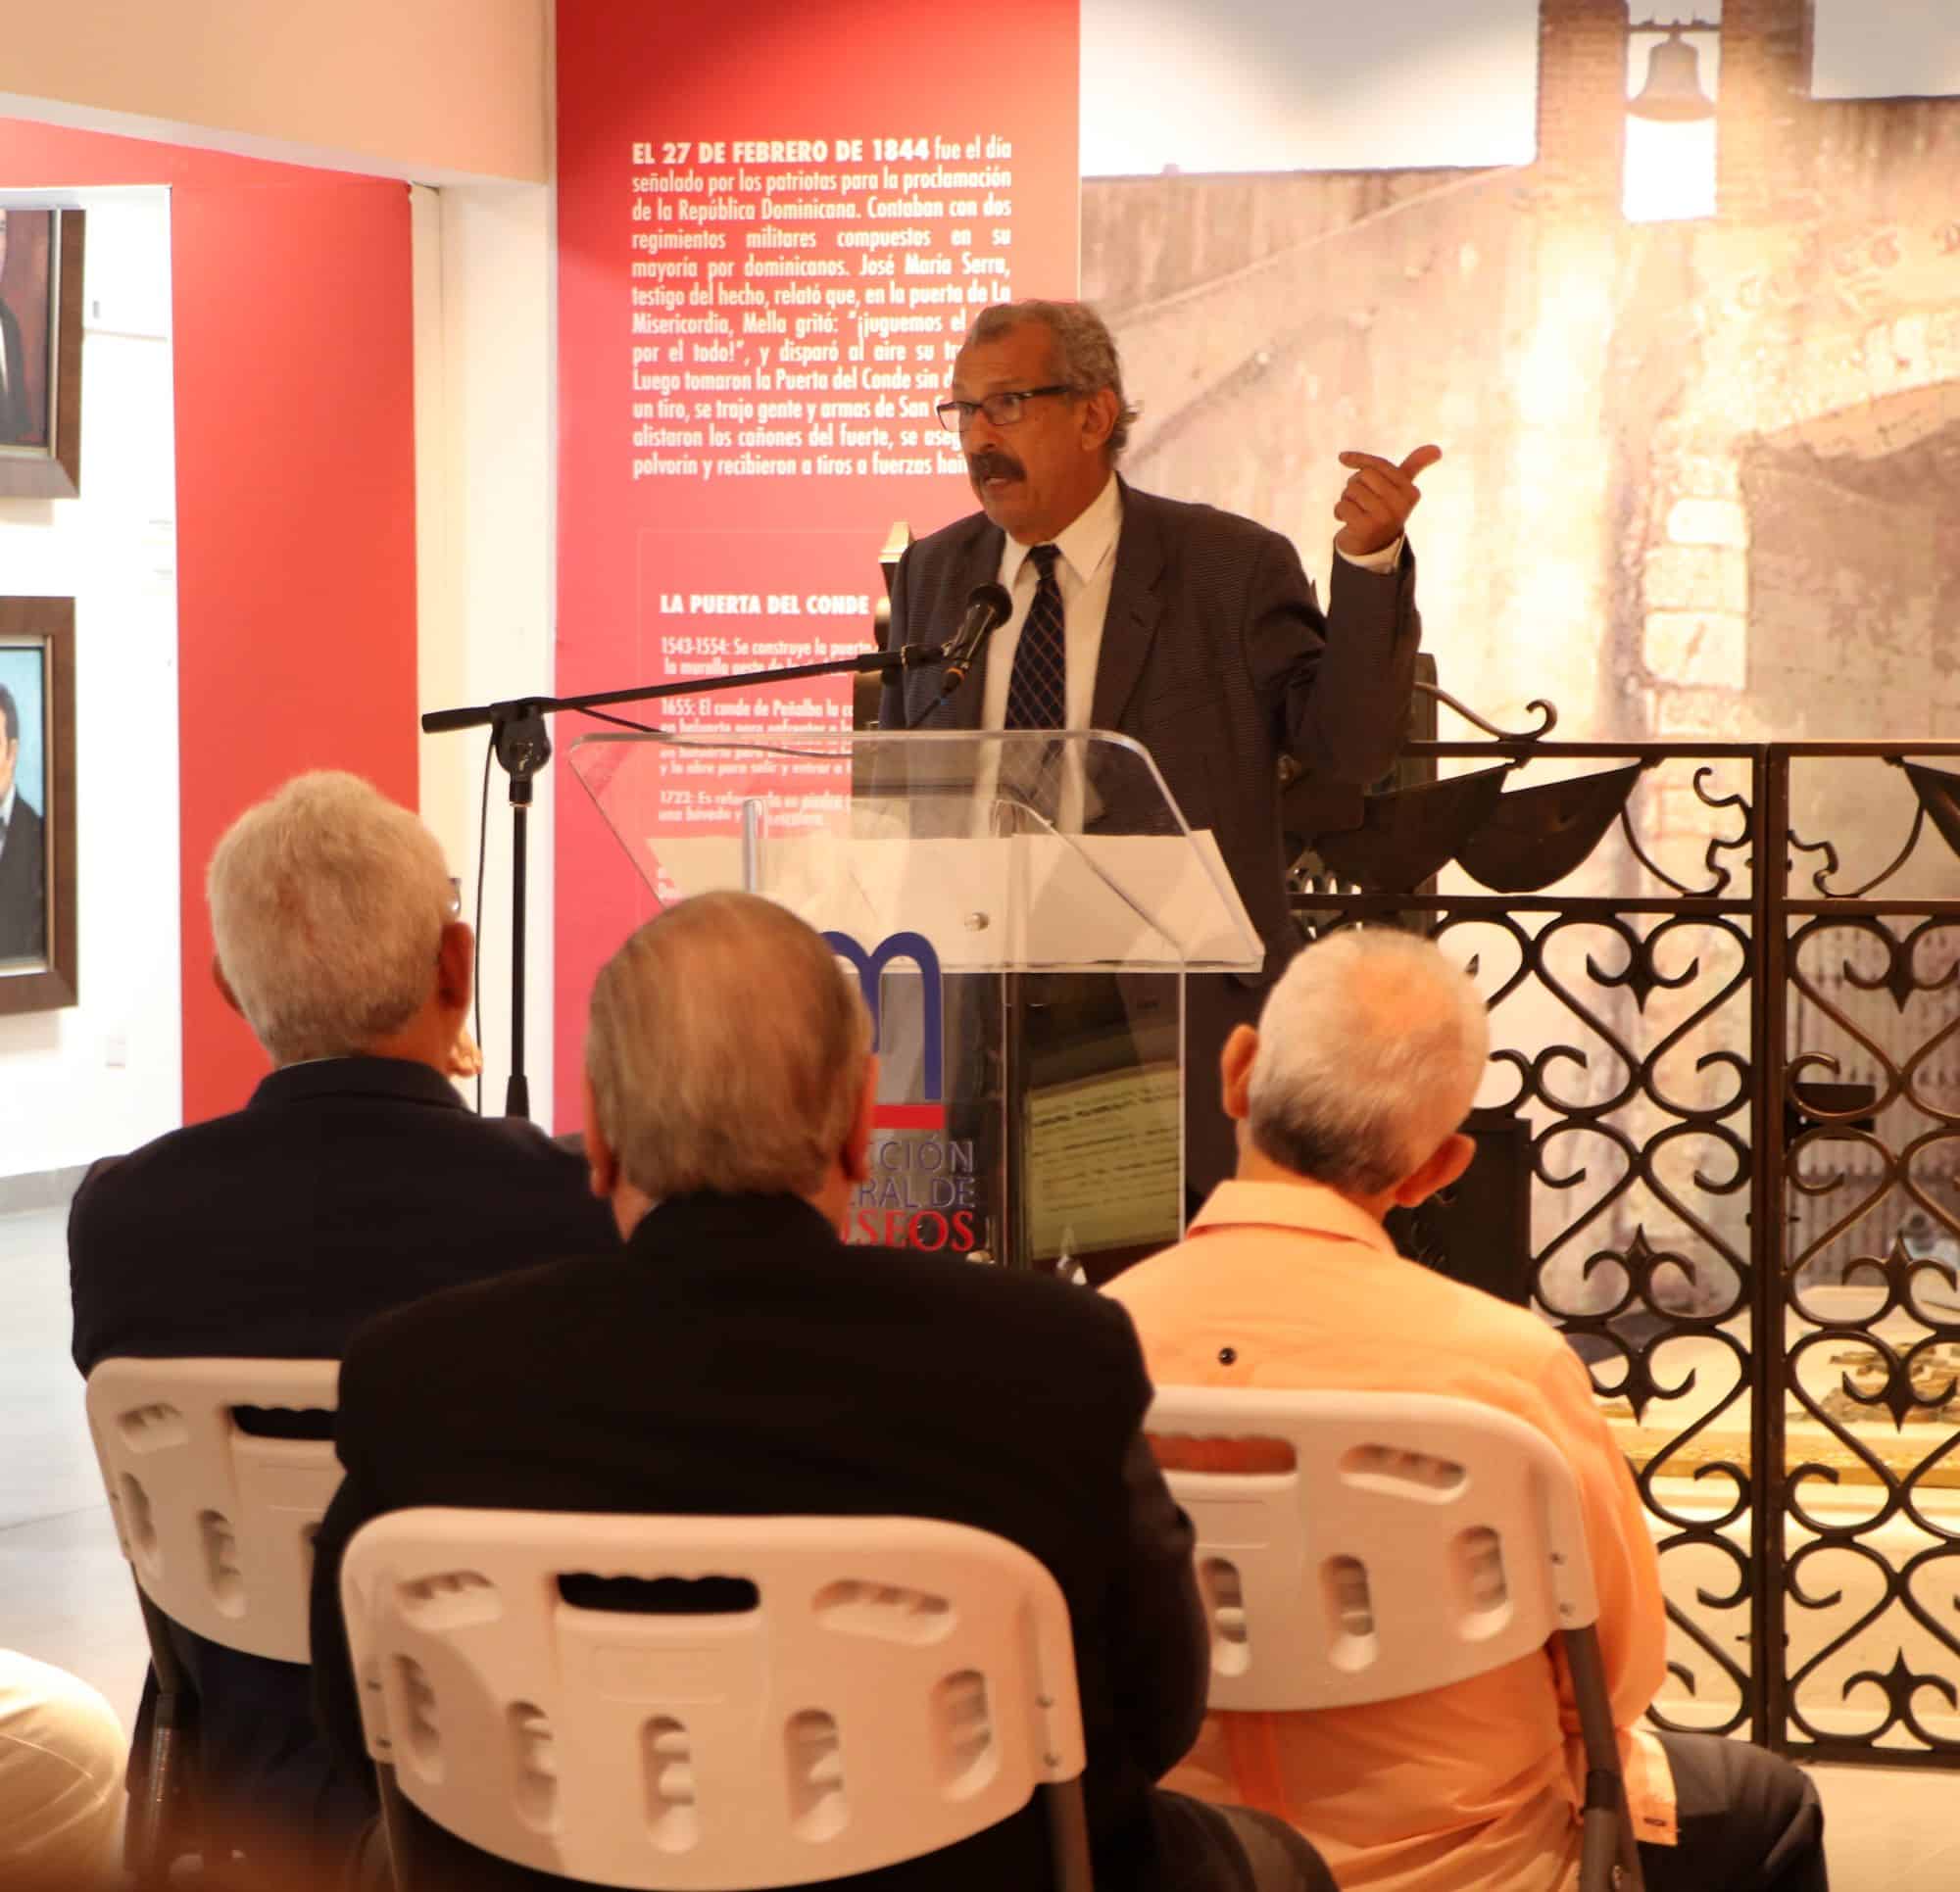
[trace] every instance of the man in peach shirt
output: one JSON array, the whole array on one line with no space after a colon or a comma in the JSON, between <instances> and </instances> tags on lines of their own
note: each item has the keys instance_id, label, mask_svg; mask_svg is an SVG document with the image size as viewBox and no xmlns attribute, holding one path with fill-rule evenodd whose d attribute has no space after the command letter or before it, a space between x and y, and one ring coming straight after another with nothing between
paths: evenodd
<instances>
[{"instance_id":1,"label":"man in peach shirt","mask_svg":"<svg viewBox=\"0 0 1960 1892\"><path fill-rule=\"evenodd\" d=\"M1540 1428L1562 1448L1578 1479L1600 1607L1598 1632L1649 1892L1825 1892L1821 1812L1812 1782L1794 1767L1741 1741L1636 1730L1665 1673L1665 1619L1656 1557L1635 1482L1593 1401L1589 1375L1558 1334L1535 1315L1398 1257L1381 1223L1390 1206L1414 1205L1462 1175L1475 1149L1461 1132L1488 1054L1488 1020L1474 988L1431 944L1391 930L1339 933L1298 954L1269 997L1256 1030L1240 1026L1223 1049L1224 1101L1240 1140L1237 1176L1214 1190L1181 1244L1131 1269L1106 1290L1131 1311L1155 1384L1375 1389L1454 1394L1487 1401ZM1368 1706L1297 1714L1213 1713L1173 1785L1284 1815L1317 1845L1343 1887L1382 1892L1554 1892L1576 1878L1583 1754L1563 1669L1549 1649L1462 1683Z\"/></svg>"}]
</instances>

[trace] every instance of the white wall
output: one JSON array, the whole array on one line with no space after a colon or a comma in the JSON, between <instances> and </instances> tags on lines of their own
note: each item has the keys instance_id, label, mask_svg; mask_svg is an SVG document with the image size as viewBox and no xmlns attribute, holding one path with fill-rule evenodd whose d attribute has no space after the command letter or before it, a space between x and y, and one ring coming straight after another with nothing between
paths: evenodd
<instances>
[{"instance_id":1,"label":"white wall","mask_svg":"<svg viewBox=\"0 0 1960 1892\"><path fill-rule=\"evenodd\" d=\"M75 600L79 1005L54 1012L0 1017L0 1177L63 1168L133 1146L181 1123L181 1020L178 927L177 672L173 429L167 193L160 190L78 193L88 217L85 257L81 496L72 500L0 500L0 589L11 595L73 596Z\"/></svg>"},{"instance_id":2,"label":"white wall","mask_svg":"<svg viewBox=\"0 0 1960 1892\"><path fill-rule=\"evenodd\" d=\"M67 5L8 7L1 115L426 181L469 176L536 180L547 177L548 0L198 0L193 6L146 0L71 0Z\"/></svg>"},{"instance_id":3,"label":"white wall","mask_svg":"<svg viewBox=\"0 0 1960 1892\"><path fill-rule=\"evenodd\" d=\"M418 695L423 709L550 692L554 678L553 473L555 455L551 196L544 187L474 185L415 192L418 621ZM554 797L574 792L561 753L537 781L528 843L526 1065L534 1119L549 1126L552 1072L552 898ZM485 1114L503 1112L510 1042L510 815L507 777L492 764L481 969ZM477 816L487 731L420 738L420 810L445 846L472 912L476 894Z\"/></svg>"},{"instance_id":4,"label":"white wall","mask_svg":"<svg viewBox=\"0 0 1960 1892\"><path fill-rule=\"evenodd\" d=\"M1152 175L1171 168L1190 173L1525 165L1535 156L1539 0L1401 0L1395 7L1340 7L1283 0L1081 0L1080 151L1083 176Z\"/></svg>"},{"instance_id":5,"label":"white wall","mask_svg":"<svg viewBox=\"0 0 1960 1892\"><path fill-rule=\"evenodd\" d=\"M1811 95L1819 99L1847 99L1960 95L1960 21L1951 5L1929 4L1929 0L1815 0Z\"/></svg>"},{"instance_id":6,"label":"white wall","mask_svg":"<svg viewBox=\"0 0 1960 1892\"><path fill-rule=\"evenodd\" d=\"M76 597L81 1005L62 1012L0 1018L0 1177L64 1167L137 1144L181 1123L175 584L168 193L107 190L70 197L89 210L82 498L69 502L0 501L0 590ZM549 192L542 186L476 185L415 192L419 704L429 707L549 689L553 675L551 245ZM550 1123L553 801L562 766L556 759L539 783L531 827L526 1066L537 1119ZM486 1110L502 1112L509 1051L510 819L502 771L492 771L483 957ZM474 734L420 739L420 803L474 906L483 738Z\"/></svg>"}]
</instances>

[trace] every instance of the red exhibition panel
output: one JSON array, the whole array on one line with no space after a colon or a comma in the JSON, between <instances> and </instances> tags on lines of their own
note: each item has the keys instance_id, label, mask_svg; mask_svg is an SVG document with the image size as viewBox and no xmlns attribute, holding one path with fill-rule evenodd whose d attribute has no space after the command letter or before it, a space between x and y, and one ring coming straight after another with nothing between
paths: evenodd
<instances>
[{"instance_id":1,"label":"red exhibition panel","mask_svg":"<svg viewBox=\"0 0 1960 1892\"><path fill-rule=\"evenodd\" d=\"M178 186L172 198L177 490L181 841L185 1121L239 1107L268 1066L263 1049L215 991L204 873L218 839L240 812L305 768L349 769L411 808L417 803L416 536L410 204L405 184L319 174L260 188Z\"/></svg>"},{"instance_id":2,"label":"red exhibition panel","mask_svg":"<svg viewBox=\"0 0 1960 1892\"><path fill-rule=\"evenodd\" d=\"M777 0L625 9L598 0L559 0L558 30L560 415L558 690L561 695L814 660L863 650L882 584L876 555L899 520L919 537L974 508L955 440L932 419L961 335L981 306L1015 296L1073 296L1078 272L1078 0L1000 0L977 33L971 17L931 0L785 7ZM585 1005L598 965L653 907L581 787L561 770L556 879L556 1114L575 1122ZM648 705L643 720L709 736L850 724L848 680ZM568 716L557 732L562 752L582 729ZM706 787L698 818L718 818Z\"/></svg>"}]
</instances>

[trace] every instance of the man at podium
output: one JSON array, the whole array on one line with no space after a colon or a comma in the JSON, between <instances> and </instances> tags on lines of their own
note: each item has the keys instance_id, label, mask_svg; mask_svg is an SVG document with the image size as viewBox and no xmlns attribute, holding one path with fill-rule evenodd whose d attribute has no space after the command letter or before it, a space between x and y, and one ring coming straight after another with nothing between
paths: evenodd
<instances>
[{"instance_id":1,"label":"man at podium","mask_svg":"<svg viewBox=\"0 0 1960 1892\"><path fill-rule=\"evenodd\" d=\"M1331 597L1324 612L1289 540L1237 514L1140 492L1114 470L1138 410L1126 401L1115 343L1087 304L1029 301L989 307L973 323L938 415L958 436L980 509L907 550L892 582L891 648L950 637L979 585L1004 586L1013 606L956 691L943 700L938 670L895 672L882 697L881 729L1111 729L1145 745L1192 830L1210 829L1267 951L1258 973L1193 976L1186 990L1186 1179L1200 1195L1231 1172L1235 1153L1212 1075L1231 1027L1255 1020L1263 995L1300 943L1287 909L1277 766L1286 752L1334 781L1364 784L1387 772L1398 747L1421 631L1404 525L1419 497L1415 480L1441 454L1422 446L1400 462L1346 452Z\"/></svg>"}]
</instances>

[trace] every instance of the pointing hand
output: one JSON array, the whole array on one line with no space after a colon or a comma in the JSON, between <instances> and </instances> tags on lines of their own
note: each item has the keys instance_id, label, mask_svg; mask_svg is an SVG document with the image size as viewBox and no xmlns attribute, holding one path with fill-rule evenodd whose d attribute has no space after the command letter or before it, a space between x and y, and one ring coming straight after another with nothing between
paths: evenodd
<instances>
[{"instance_id":1,"label":"pointing hand","mask_svg":"<svg viewBox=\"0 0 1960 1892\"><path fill-rule=\"evenodd\" d=\"M1333 512L1343 525L1334 542L1339 550L1351 557L1364 557L1388 548L1405 533L1408 518L1421 498L1416 478L1443 458L1440 447L1429 444L1416 449L1398 464L1381 457L1351 450L1339 455L1340 463L1352 470Z\"/></svg>"}]
</instances>

